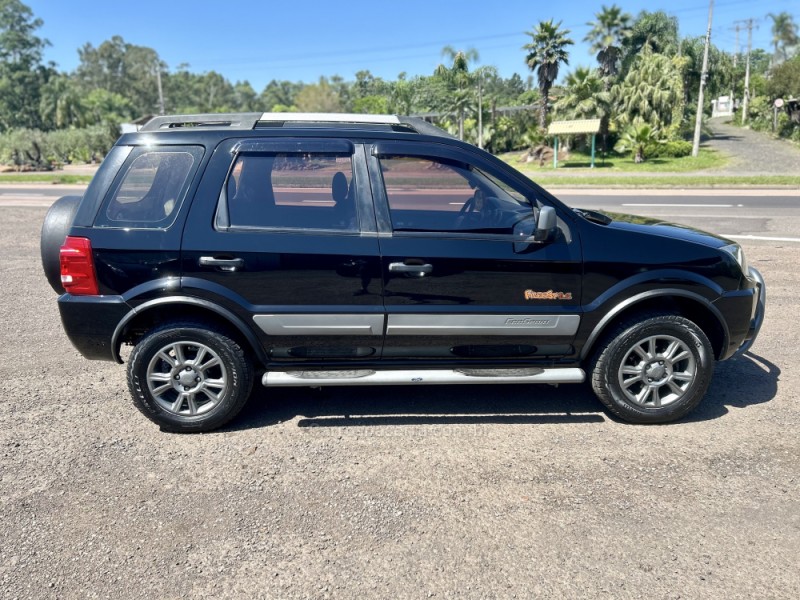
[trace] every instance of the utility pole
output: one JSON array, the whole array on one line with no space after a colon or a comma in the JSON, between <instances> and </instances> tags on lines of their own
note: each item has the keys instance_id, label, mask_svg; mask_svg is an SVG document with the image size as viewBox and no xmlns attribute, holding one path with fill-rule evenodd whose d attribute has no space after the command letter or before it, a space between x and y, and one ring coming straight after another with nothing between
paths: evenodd
<instances>
[{"instance_id":1,"label":"utility pole","mask_svg":"<svg viewBox=\"0 0 800 600\"><path fill-rule=\"evenodd\" d=\"M478 87L478 147L482 149L483 147L483 135L482 112L482 88L483 72L479 70Z\"/></svg>"},{"instance_id":2,"label":"utility pole","mask_svg":"<svg viewBox=\"0 0 800 600\"><path fill-rule=\"evenodd\" d=\"M695 127L692 154L693 158L698 156L704 104L704 90L707 78L708 60L712 23L713 9L713 0L709 0L709 8L708 25L702 66Z\"/></svg>"},{"instance_id":3,"label":"utility pole","mask_svg":"<svg viewBox=\"0 0 800 600\"><path fill-rule=\"evenodd\" d=\"M163 92L160 66L157 62L156 67L156 72L157 84L159 99L159 115L165 115L165 108Z\"/></svg>"},{"instance_id":4,"label":"utility pole","mask_svg":"<svg viewBox=\"0 0 800 600\"><path fill-rule=\"evenodd\" d=\"M735 86L736 70L738 59L738 55L740 51L739 38L740 27L739 24L736 24L735 29L735 51L733 57L733 66L734 80L732 83L730 98L730 110L732 115L734 113L735 105Z\"/></svg>"},{"instance_id":5,"label":"utility pole","mask_svg":"<svg viewBox=\"0 0 800 600\"><path fill-rule=\"evenodd\" d=\"M748 32L748 40L745 77L742 111L742 126L746 123L747 119L750 91L749 87L750 75L750 63L752 44L752 31L754 24L754 19L750 18L745 21Z\"/></svg>"}]
</instances>

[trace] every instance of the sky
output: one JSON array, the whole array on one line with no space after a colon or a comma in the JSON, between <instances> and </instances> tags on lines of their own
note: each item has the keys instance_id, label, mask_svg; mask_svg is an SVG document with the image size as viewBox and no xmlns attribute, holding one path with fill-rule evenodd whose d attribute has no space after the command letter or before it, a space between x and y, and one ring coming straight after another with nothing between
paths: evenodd
<instances>
[{"instance_id":1,"label":"sky","mask_svg":"<svg viewBox=\"0 0 800 600\"><path fill-rule=\"evenodd\" d=\"M233 82L247 79L258 93L271 79L312 82L323 76L341 75L345 80L354 80L356 71L367 69L374 75L393 81L399 73L429 76L443 59L441 49L448 44L456 49L476 48L481 58L473 66L494 65L504 78L518 72L525 80L529 73L525 65L522 46L530 41L529 31L541 20L553 19L571 32L570 63L561 76L577 66L594 66L594 59L583 39L603 1L569 0L440 0L403 0L397 3L378 0L304 0L238 0L226 3L203 0L139 0L132 2L85 0L23 0L44 23L37 33L50 41L44 60L55 62L60 70L70 72L79 65L78 48L87 43L97 46L114 35L121 35L126 42L154 48L172 71L184 64L193 72L217 71ZM771 23L767 13L789 12L800 23L800 0L715 0L711 42L726 51L733 52L736 44L735 21L753 18L758 28L753 30L753 47L771 48ZM634 16L642 10L663 10L678 17L682 36L705 36L708 16L708 0L619 0L615 3ZM742 29L738 39L743 50L747 44L746 30Z\"/></svg>"}]
</instances>

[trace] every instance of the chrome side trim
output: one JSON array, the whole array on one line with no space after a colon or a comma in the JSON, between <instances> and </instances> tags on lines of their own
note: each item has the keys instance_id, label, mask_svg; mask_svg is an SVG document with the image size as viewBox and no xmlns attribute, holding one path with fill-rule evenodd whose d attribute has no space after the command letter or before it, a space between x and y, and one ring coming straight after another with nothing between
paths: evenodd
<instances>
[{"instance_id":1,"label":"chrome side trim","mask_svg":"<svg viewBox=\"0 0 800 600\"><path fill-rule=\"evenodd\" d=\"M574 335L577 331L580 321L580 315L443 315L389 314L386 335L434 335L517 336L543 335L548 336L563 336Z\"/></svg>"},{"instance_id":2,"label":"chrome side trim","mask_svg":"<svg viewBox=\"0 0 800 600\"><path fill-rule=\"evenodd\" d=\"M260 329L269 335L300 335L323 336L348 335L383 335L384 316L379 314L268 314L266 315L255 315L253 319Z\"/></svg>"},{"instance_id":3,"label":"chrome side trim","mask_svg":"<svg viewBox=\"0 0 800 600\"><path fill-rule=\"evenodd\" d=\"M542 383L549 384L572 383L582 383L585 379L585 372L580 368L551 368L538 370L532 374L519 374L519 370L509 369L509 375L502 375L498 368L498 375L492 376L472 375L468 373L450 370L401 370L379 371L366 374L359 372L357 376L346 377L338 376L336 372L318 372L312 377L309 372L298 373L273 371L265 373L262 378L262 384L266 387L299 387L377 385L408 385L419 384L423 385L478 384L497 384Z\"/></svg>"}]
</instances>

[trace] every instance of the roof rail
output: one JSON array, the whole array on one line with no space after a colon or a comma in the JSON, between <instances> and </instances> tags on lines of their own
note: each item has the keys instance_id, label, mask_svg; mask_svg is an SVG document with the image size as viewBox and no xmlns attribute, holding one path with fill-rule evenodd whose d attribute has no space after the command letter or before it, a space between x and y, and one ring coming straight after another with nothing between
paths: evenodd
<instances>
[{"instance_id":1,"label":"roof rail","mask_svg":"<svg viewBox=\"0 0 800 600\"><path fill-rule=\"evenodd\" d=\"M259 120L261 113L208 113L206 114L159 116L148 121L140 130L144 132L174 129L201 127L207 128L252 129Z\"/></svg>"},{"instance_id":2,"label":"roof rail","mask_svg":"<svg viewBox=\"0 0 800 600\"><path fill-rule=\"evenodd\" d=\"M142 126L140 131L144 132L163 131L196 128L249 130L254 128L260 123L330 123L405 126L421 134L455 138L451 134L418 117L403 116L383 114L319 113L264 112L266 113L211 113L188 115L172 115L155 117Z\"/></svg>"},{"instance_id":3,"label":"roof rail","mask_svg":"<svg viewBox=\"0 0 800 600\"><path fill-rule=\"evenodd\" d=\"M401 120L397 115L379 114L332 113L303 113L281 112L264 112L258 120L264 122L289 122L348 123L391 124L401 124Z\"/></svg>"}]
</instances>

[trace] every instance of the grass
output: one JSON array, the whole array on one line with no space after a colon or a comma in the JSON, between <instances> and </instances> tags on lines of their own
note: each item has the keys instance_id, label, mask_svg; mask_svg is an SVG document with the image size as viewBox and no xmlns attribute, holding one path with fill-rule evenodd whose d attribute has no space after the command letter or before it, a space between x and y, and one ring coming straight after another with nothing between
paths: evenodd
<instances>
[{"instance_id":1,"label":"grass","mask_svg":"<svg viewBox=\"0 0 800 600\"><path fill-rule=\"evenodd\" d=\"M92 180L92 175L84 175L49 173L0 173L0 184L6 183L39 183L62 184L87 184Z\"/></svg>"},{"instance_id":2,"label":"grass","mask_svg":"<svg viewBox=\"0 0 800 600\"><path fill-rule=\"evenodd\" d=\"M800 187L800 176L715 176L711 174L705 175L669 175L637 176L633 177L624 175L600 176L582 176L578 177L562 176L548 176L543 174L522 171L537 183L545 187L617 187L640 188L727 187L759 187L782 186L796 188Z\"/></svg>"},{"instance_id":3,"label":"grass","mask_svg":"<svg viewBox=\"0 0 800 600\"><path fill-rule=\"evenodd\" d=\"M620 173L624 172L637 173L648 173L659 172L670 173L679 173L721 168L727 165L728 158L714 150L701 148L697 158L691 156L676 158L667 157L647 159L644 163L636 164L630 154L620 155L611 152L604 160L599 152L595 155L595 169L590 168L591 161L590 154L574 151L568 159L559 161L557 172L562 174L567 171L579 173ZM540 167L537 162L527 163L519 162L519 152L498 154L498 157L517 169L524 173L553 173L552 160L546 162L544 166Z\"/></svg>"},{"instance_id":4,"label":"grass","mask_svg":"<svg viewBox=\"0 0 800 600\"><path fill-rule=\"evenodd\" d=\"M552 169L552 160L541 167L536 163L519 163L519 152L499 154L499 158L540 184L549 187L574 187L587 186L643 188L697 187L800 186L800 175L764 175L744 176L715 174L715 170L728 165L728 158L714 150L701 147L699 157L663 158L652 158L636 165L632 157L613 154L604 161L597 155L594 169L590 169L590 155L574 151L568 160L560 161L557 170Z\"/></svg>"}]
</instances>

